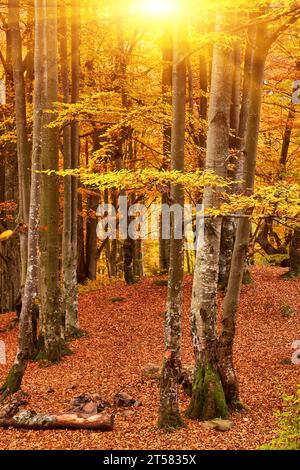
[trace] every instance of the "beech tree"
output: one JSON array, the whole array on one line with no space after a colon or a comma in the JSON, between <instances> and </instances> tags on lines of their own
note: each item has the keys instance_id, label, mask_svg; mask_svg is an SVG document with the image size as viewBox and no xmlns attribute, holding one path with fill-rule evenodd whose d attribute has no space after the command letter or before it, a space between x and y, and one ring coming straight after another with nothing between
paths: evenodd
<instances>
[{"instance_id":1,"label":"beech tree","mask_svg":"<svg viewBox=\"0 0 300 470\"><path fill-rule=\"evenodd\" d=\"M196 363L196 368L192 399L188 411L188 416L194 419L208 419L227 416L228 412L218 366L217 337L217 301L219 266L222 218L205 219L204 240L198 239L197 257L195 269L191 311L192 334ZM232 88L232 68L231 51L226 51L224 47L219 43L214 46L212 69L212 77L209 108L209 118L207 142L206 169L215 171L218 176L225 176L225 163L229 153L230 112ZM203 200L205 208L215 207L219 205L220 192L216 192L211 188L205 188ZM224 27L224 17L217 13L216 24L216 31L222 31Z\"/></svg>"},{"instance_id":2,"label":"beech tree","mask_svg":"<svg viewBox=\"0 0 300 470\"><path fill-rule=\"evenodd\" d=\"M8 13L6 19L3 15L1 19L1 24L5 33L5 43L3 51L0 55L2 66L4 71L5 99L5 104L1 105L2 117L4 123L1 127L1 150L2 160L0 166L0 198L2 209L7 207L6 211L1 210L0 227L1 232L8 230L14 230L15 226L14 220L18 215L19 190L18 177L18 168L17 149L15 143L5 138L5 134L12 132L12 124L9 118L13 112L14 97L13 96L14 85L13 80L13 39L12 22L8 23ZM20 244L17 237L12 237L4 243L0 244L0 312L3 313L9 312L14 310L20 296L21 286L20 271L21 273ZM10 7L10 20L12 15Z\"/></svg>"},{"instance_id":3,"label":"beech tree","mask_svg":"<svg viewBox=\"0 0 300 470\"><path fill-rule=\"evenodd\" d=\"M181 426L183 422L179 412L178 397L179 380L181 372L181 325L183 278L184 248L184 238L177 239L175 234L178 233L178 222L172 213L171 225L170 260L168 295L165 325L165 354L161 376L159 420L158 424L160 428L169 429ZM171 144L171 164L173 170L184 171L185 127L186 92L186 63L184 56L186 51L181 28L177 24L173 42L173 105L172 135ZM171 198L173 203L178 204L184 209L184 188L180 185L171 185Z\"/></svg>"},{"instance_id":4,"label":"beech tree","mask_svg":"<svg viewBox=\"0 0 300 470\"><path fill-rule=\"evenodd\" d=\"M47 172L58 170L58 127L50 127L55 117L53 113L55 104L58 100L57 16L57 0L46 0L45 7L44 39L45 49L45 92L43 98L43 124L42 139L43 143L42 152L42 169L45 173L42 176L41 209L41 218L40 249L41 254L40 263L40 315L41 333L43 337L45 358L53 363L60 360L62 353L63 316L61 306L61 294L59 274L59 259L60 249L59 226L57 222L59 218L59 197L58 176Z\"/></svg>"},{"instance_id":5,"label":"beech tree","mask_svg":"<svg viewBox=\"0 0 300 470\"><path fill-rule=\"evenodd\" d=\"M37 298L39 247L39 238L41 193L42 143L43 117L43 97L45 93L45 49L44 34L45 10L43 6L43 0L35 0L35 42L34 65L35 78L34 91L34 115L33 138L32 167L29 222L28 235L28 250L27 273L20 318L20 328L19 335L18 350L15 361L1 390L2 394L14 393L19 390L29 360L32 359L34 347L33 334L33 314L35 302Z\"/></svg>"},{"instance_id":6,"label":"beech tree","mask_svg":"<svg viewBox=\"0 0 300 470\"><path fill-rule=\"evenodd\" d=\"M240 407L238 381L234 366L233 353L236 319L240 298L245 262L248 251L251 223L250 217L252 209L248 208L238 222L236 237L232 258L228 286L224 303L222 323L222 331L219 344L219 359L222 382L225 392L227 403L234 407ZM243 165L243 192L247 195L252 194L254 190L256 165L262 103L262 91L266 59L271 46L278 37L298 16L300 12L296 11L296 15L286 21L271 33L268 30L267 21L261 20L257 26L253 48L253 53L249 94L249 104L245 148L245 155ZM264 6L260 13L265 14L268 10L268 6Z\"/></svg>"},{"instance_id":7,"label":"beech tree","mask_svg":"<svg viewBox=\"0 0 300 470\"><path fill-rule=\"evenodd\" d=\"M68 336L77 336L79 332L77 291L78 240L78 183L77 179L71 176L67 176L64 180L64 224L62 254L63 287L65 326L65 331ZM60 16L61 26L61 69L64 100L66 102L76 103L79 98L80 74L80 1L74 0L71 5L72 10L71 21L71 52L72 56L71 67L71 78L72 82L71 91L71 101L69 98L69 77L67 35L67 13L65 5L61 2ZM71 123L71 129L68 125L64 130L64 169L76 169L79 164L79 130L78 123Z\"/></svg>"},{"instance_id":8,"label":"beech tree","mask_svg":"<svg viewBox=\"0 0 300 470\"><path fill-rule=\"evenodd\" d=\"M22 58L22 45L20 29L20 11L19 0L9 0L8 5L8 24L11 34L11 43L12 63L15 103L17 139L18 169L19 195L19 223L26 227L28 225L29 215L30 183L30 151L27 132L26 99L23 59ZM20 242L21 264L22 273L21 276L21 286L24 287L27 268L27 245L28 243L27 232L26 228L20 231Z\"/></svg>"}]
</instances>

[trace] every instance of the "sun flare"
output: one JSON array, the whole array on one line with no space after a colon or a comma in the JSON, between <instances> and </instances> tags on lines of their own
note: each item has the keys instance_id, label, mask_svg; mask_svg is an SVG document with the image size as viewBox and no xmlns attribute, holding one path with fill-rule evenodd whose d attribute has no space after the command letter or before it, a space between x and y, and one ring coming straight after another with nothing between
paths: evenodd
<instances>
[{"instance_id":1,"label":"sun flare","mask_svg":"<svg viewBox=\"0 0 300 470\"><path fill-rule=\"evenodd\" d=\"M175 0L141 0L137 2L137 8L141 14L146 15L157 17L167 17L176 14L178 10L178 2Z\"/></svg>"}]
</instances>

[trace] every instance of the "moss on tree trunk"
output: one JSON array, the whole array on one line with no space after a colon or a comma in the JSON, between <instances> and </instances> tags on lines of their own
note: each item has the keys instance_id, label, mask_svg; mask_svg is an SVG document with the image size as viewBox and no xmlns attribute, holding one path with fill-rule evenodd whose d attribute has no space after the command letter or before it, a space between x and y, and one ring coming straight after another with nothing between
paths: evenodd
<instances>
[{"instance_id":1,"label":"moss on tree trunk","mask_svg":"<svg viewBox=\"0 0 300 470\"><path fill-rule=\"evenodd\" d=\"M1 398L5 398L8 395L13 394L19 391L21 387L21 385L25 370L26 367L25 364L21 364L17 363L12 366L4 384L0 389L1 396L0 401L1 403Z\"/></svg>"},{"instance_id":2,"label":"moss on tree trunk","mask_svg":"<svg viewBox=\"0 0 300 470\"><path fill-rule=\"evenodd\" d=\"M216 418L227 418L229 413L228 412L225 396L218 370L211 365L213 364L209 363L204 367L200 364L198 364L193 385L191 402L187 411L187 416L191 419L200 420L204 421Z\"/></svg>"},{"instance_id":3,"label":"moss on tree trunk","mask_svg":"<svg viewBox=\"0 0 300 470\"><path fill-rule=\"evenodd\" d=\"M169 358L165 358L161 376L161 395L158 424L158 428L169 431L180 427L184 425L183 419L181 417L178 406L178 387L181 370L181 364L177 354L171 354Z\"/></svg>"}]
</instances>

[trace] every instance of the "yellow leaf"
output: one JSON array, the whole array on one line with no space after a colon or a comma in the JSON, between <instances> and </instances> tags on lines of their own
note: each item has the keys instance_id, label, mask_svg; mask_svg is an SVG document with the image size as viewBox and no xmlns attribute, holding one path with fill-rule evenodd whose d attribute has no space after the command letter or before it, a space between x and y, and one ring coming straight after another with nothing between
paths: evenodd
<instances>
[{"instance_id":1,"label":"yellow leaf","mask_svg":"<svg viewBox=\"0 0 300 470\"><path fill-rule=\"evenodd\" d=\"M6 241L7 240L11 238L14 232L11 230L6 230L8 231L4 231L1 235L0 233L0 242Z\"/></svg>"}]
</instances>

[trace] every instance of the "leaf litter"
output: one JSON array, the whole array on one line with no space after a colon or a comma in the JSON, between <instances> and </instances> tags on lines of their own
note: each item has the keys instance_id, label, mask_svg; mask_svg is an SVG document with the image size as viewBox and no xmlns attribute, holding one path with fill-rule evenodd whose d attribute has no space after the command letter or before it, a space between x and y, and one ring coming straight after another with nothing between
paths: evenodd
<instances>
[{"instance_id":1,"label":"leaf litter","mask_svg":"<svg viewBox=\"0 0 300 470\"><path fill-rule=\"evenodd\" d=\"M88 431L26 431L10 429L0 429L0 449L54 449L86 450L91 449L123 450L138 449L190 450L213 449L254 449L274 437L275 418L273 413L282 406L282 394L293 393L299 380L300 365L293 365L290 360L293 354L292 343L300 339L300 280L283 280L281 276L285 271L280 268L252 268L254 283L243 287L238 319L235 347L235 359L240 383L241 399L247 407L245 412L233 415L234 428L225 434L202 427L201 423L186 419L187 427L171 433L165 433L156 429L159 398L159 380L147 377L142 372L148 364L160 365L163 355L164 333L164 316L167 287L151 278L146 278L136 285L128 287L122 283L106 286L97 291L82 294L79 300L80 322L87 335L71 344L73 355L67 357L58 365L43 367L37 363L30 363L23 382L23 390L27 393L28 407L37 412L62 412L67 410L74 397L84 394L98 394L109 403L113 403L116 394L126 394L142 404L127 410L116 409L115 428L113 432L107 433ZM189 311L193 277L187 275L185 279L184 298L182 353L183 364L192 365L193 361L189 327ZM17 329L0 334L0 340L6 341L7 365L0 365L0 382L3 382L16 353ZM0 331L14 318L14 314L0 315ZM183 415L188 403L188 397L180 392L180 403ZM287 319L281 312L286 305L295 313ZM112 302L111 298L121 298L127 300L122 302ZM220 297L220 312L223 305Z\"/></svg>"}]
</instances>

